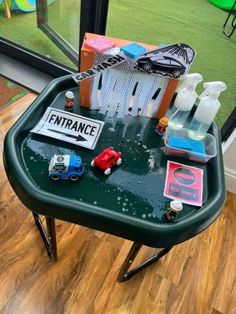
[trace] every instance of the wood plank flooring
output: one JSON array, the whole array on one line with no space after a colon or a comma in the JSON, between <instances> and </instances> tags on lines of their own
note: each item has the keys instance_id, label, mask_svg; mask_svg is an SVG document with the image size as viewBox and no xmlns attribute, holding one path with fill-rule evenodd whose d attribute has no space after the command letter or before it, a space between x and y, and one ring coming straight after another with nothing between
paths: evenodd
<instances>
[{"instance_id":1,"label":"wood plank flooring","mask_svg":"<svg viewBox=\"0 0 236 314\"><path fill-rule=\"evenodd\" d=\"M56 222L58 245L58 263L52 263L48 257L29 210L22 205L11 188L6 177L1 158L0 167L0 296L0 313L16 314L101 313L113 313L117 314L132 313L155 313L159 314L166 313L181 314L189 313L216 314L225 313L236 314L236 195L229 194L222 214L207 230L192 239L177 246L164 258L134 277L129 281L121 284L116 282L118 271L131 245L131 242L100 232L61 221ZM17 102L0 111L0 121L1 153L4 135L13 123L35 98L35 94L28 94ZM151 255L155 250L145 247L141 251L137 262Z\"/></svg>"}]
</instances>

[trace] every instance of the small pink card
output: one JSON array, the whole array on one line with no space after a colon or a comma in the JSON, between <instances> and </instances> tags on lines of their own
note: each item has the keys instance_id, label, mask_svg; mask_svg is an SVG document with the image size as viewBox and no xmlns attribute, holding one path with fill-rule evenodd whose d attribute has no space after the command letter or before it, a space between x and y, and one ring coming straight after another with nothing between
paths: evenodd
<instances>
[{"instance_id":1,"label":"small pink card","mask_svg":"<svg viewBox=\"0 0 236 314\"><path fill-rule=\"evenodd\" d=\"M199 168L186 165L170 161L168 161L166 178L164 192L164 196L172 199L179 200L183 203L198 206L202 206L203 182L203 170Z\"/></svg>"},{"instance_id":2,"label":"small pink card","mask_svg":"<svg viewBox=\"0 0 236 314\"><path fill-rule=\"evenodd\" d=\"M97 36L97 37L93 39L89 39L84 41L84 46L85 46L95 51L96 52L102 52L110 49L116 46L116 43L113 41L103 36Z\"/></svg>"}]
</instances>

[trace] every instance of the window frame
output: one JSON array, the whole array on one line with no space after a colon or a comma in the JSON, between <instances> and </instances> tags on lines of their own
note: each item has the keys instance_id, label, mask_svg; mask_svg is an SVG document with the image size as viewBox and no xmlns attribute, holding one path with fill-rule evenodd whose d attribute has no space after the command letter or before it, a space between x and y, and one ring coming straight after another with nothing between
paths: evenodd
<instances>
[{"instance_id":1,"label":"window frame","mask_svg":"<svg viewBox=\"0 0 236 314\"><path fill-rule=\"evenodd\" d=\"M54 60L50 59L31 50L7 39L0 36L0 53L4 54L33 68L54 78L60 77L69 74L75 73L75 70L60 63ZM79 34L80 38L80 46L81 46L85 33L88 32L104 35L105 34L107 17L109 0L81 0L81 9L80 30ZM44 4L46 0L37 0L37 5ZM79 69L79 63L78 66Z\"/></svg>"}]
</instances>

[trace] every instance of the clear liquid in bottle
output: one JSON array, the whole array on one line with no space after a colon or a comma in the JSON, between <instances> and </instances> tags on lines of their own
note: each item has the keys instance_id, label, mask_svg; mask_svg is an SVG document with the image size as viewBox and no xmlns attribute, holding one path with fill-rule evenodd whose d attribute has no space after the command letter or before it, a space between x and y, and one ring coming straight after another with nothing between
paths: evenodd
<instances>
[{"instance_id":1,"label":"clear liquid in bottle","mask_svg":"<svg viewBox=\"0 0 236 314\"><path fill-rule=\"evenodd\" d=\"M190 113L190 111L181 111L183 110L176 109L172 115L170 116L169 121L169 126L173 128L183 128L184 125Z\"/></svg>"},{"instance_id":2,"label":"clear liquid in bottle","mask_svg":"<svg viewBox=\"0 0 236 314\"><path fill-rule=\"evenodd\" d=\"M206 134L209 128L209 124L205 124L198 121L197 119L193 118L190 124L189 129L190 129L188 134L191 138L198 139L198 140L204 138L205 136L204 132Z\"/></svg>"}]
</instances>

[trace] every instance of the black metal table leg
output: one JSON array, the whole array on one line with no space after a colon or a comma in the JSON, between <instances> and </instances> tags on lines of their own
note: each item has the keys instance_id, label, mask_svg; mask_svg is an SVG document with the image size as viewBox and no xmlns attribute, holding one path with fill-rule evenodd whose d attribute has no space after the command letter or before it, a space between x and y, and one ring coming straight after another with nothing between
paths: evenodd
<instances>
[{"instance_id":1,"label":"black metal table leg","mask_svg":"<svg viewBox=\"0 0 236 314\"><path fill-rule=\"evenodd\" d=\"M50 217L45 216L47 227L47 233L45 231L38 213L32 212L35 222L36 225L39 231L45 246L47 250L48 255L52 261L57 261L57 247L56 238L55 223L55 219Z\"/></svg>"},{"instance_id":2,"label":"black metal table leg","mask_svg":"<svg viewBox=\"0 0 236 314\"><path fill-rule=\"evenodd\" d=\"M51 251L50 249L51 254L50 256L52 260L56 262L57 260L57 247L56 236L55 223L55 219L50 217L45 216L46 220L48 235L48 239L50 247Z\"/></svg>"},{"instance_id":3,"label":"black metal table leg","mask_svg":"<svg viewBox=\"0 0 236 314\"><path fill-rule=\"evenodd\" d=\"M137 243L134 242L123 264L121 268L118 276L117 279L118 282L123 282L130 279L133 276L151 264L157 261L171 250L172 247L166 248L163 249L156 254L151 257L147 260L140 264L140 265L129 271L128 270L140 250L142 246L141 244Z\"/></svg>"},{"instance_id":4,"label":"black metal table leg","mask_svg":"<svg viewBox=\"0 0 236 314\"><path fill-rule=\"evenodd\" d=\"M142 244L134 242L123 264L117 277L117 282L123 282L130 279L133 276L151 264L157 261L171 250L172 247L166 248L163 249L130 271L129 269L140 250L142 246ZM49 256L53 261L57 261L57 247L56 238L55 223L55 219L50 217L45 216L47 226L47 230L48 236L43 227L42 223L38 214L34 212L32 212L37 227L40 233L46 248Z\"/></svg>"},{"instance_id":5,"label":"black metal table leg","mask_svg":"<svg viewBox=\"0 0 236 314\"><path fill-rule=\"evenodd\" d=\"M142 246L141 244L137 243L134 242L123 264L117 277L117 281L120 282L122 282L130 278L126 278L127 276L127 272L129 268L133 262L135 258L140 250Z\"/></svg>"},{"instance_id":6,"label":"black metal table leg","mask_svg":"<svg viewBox=\"0 0 236 314\"><path fill-rule=\"evenodd\" d=\"M236 28L236 22L235 24L236 16L236 12L234 12L235 10L236 4L236 0L235 0L233 5L231 9L228 14L227 18L223 26L223 32L228 38L231 37L234 32ZM225 29L229 19L232 14L234 15L234 16L231 22L232 30L229 34L227 33Z\"/></svg>"}]
</instances>

